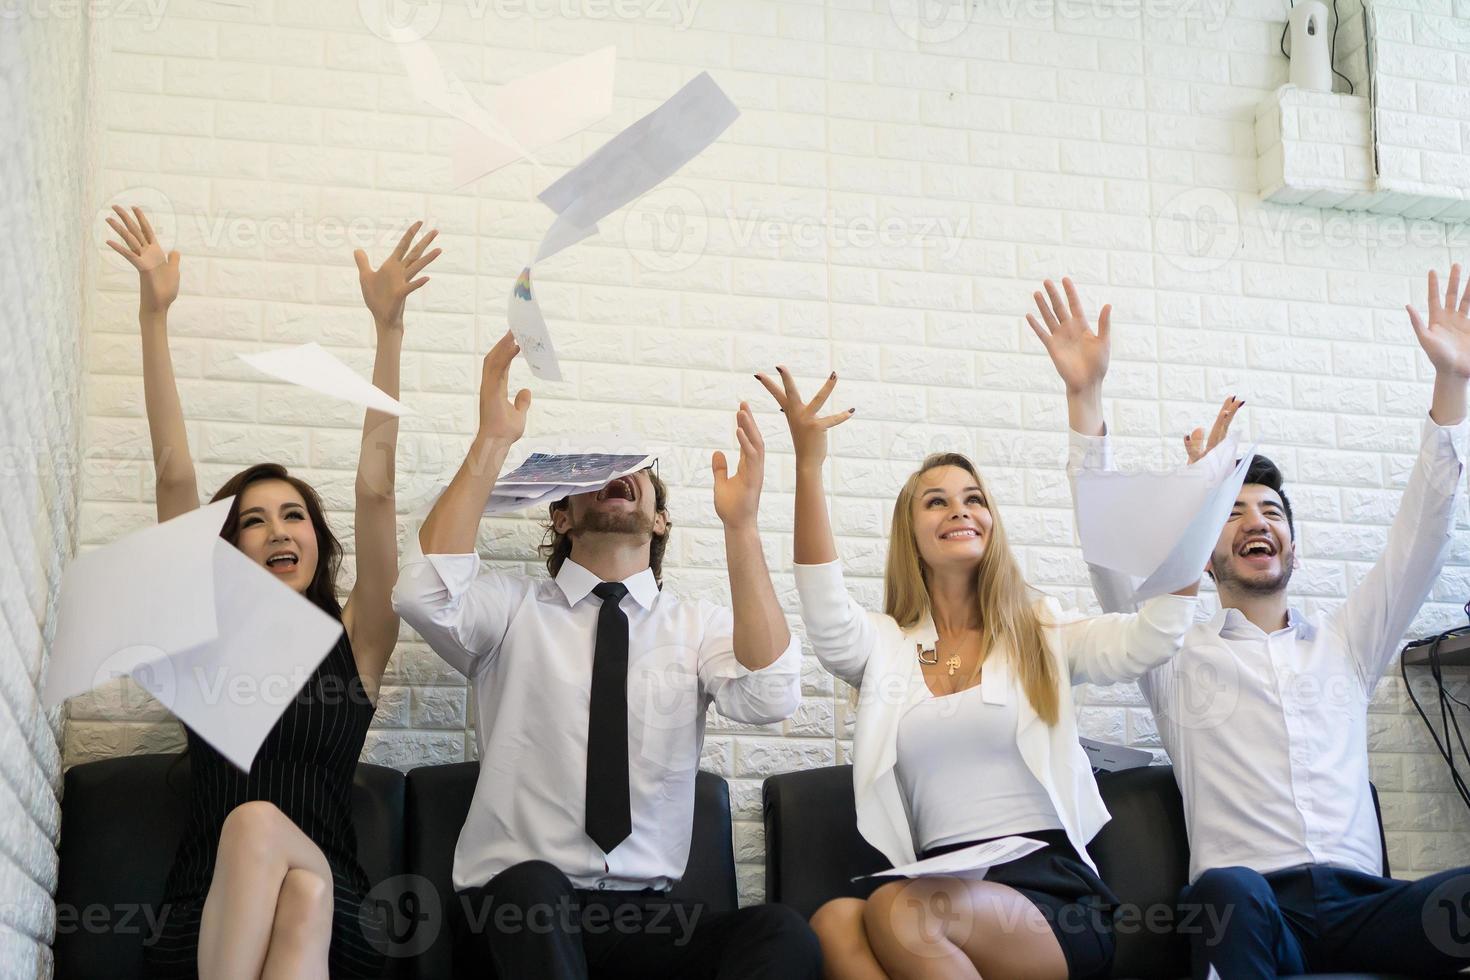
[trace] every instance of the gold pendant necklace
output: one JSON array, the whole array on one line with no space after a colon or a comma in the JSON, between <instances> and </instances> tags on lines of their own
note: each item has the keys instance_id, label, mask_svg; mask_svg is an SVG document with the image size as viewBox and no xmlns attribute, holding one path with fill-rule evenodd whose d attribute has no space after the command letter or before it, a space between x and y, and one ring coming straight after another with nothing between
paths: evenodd
<instances>
[{"instance_id":1,"label":"gold pendant necklace","mask_svg":"<svg viewBox=\"0 0 1470 980\"><path fill-rule=\"evenodd\" d=\"M946 661L949 676L953 676L961 663L959 655L951 655Z\"/></svg>"}]
</instances>

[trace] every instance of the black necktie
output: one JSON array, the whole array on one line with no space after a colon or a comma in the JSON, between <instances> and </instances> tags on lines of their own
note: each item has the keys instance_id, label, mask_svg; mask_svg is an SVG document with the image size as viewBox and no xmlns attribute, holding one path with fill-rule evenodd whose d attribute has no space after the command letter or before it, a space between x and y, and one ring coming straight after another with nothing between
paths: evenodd
<instances>
[{"instance_id":1,"label":"black necktie","mask_svg":"<svg viewBox=\"0 0 1470 980\"><path fill-rule=\"evenodd\" d=\"M628 663L628 620L618 604L628 590L622 583L601 583L592 590L602 601L598 617L590 697L586 781L585 828L590 838L607 854L631 834L631 809L629 785L627 683Z\"/></svg>"}]
</instances>

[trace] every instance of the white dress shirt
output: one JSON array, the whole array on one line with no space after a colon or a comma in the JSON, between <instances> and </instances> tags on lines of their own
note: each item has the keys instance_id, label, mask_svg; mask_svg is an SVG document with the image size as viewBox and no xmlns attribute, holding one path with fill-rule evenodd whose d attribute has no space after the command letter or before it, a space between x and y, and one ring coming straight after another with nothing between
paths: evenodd
<instances>
[{"instance_id":1,"label":"white dress shirt","mask_svg":"<svg viewBox=\"0 0 1470 980\"><path fill-rule=\"evenodd\" d=\"M1040 719L1014 676L1004 649L988 653L979 686L986 705L1016 703L1015 743L1028 769L1044 788L1076 852L1092 865L1085 846L1109 819L1077 731L1071 686L1081 683L1109 684L1136 678L1175 654L1194 617L1195 598L1167 595L1147 601L1137 614L1092 616L1064 612L1053 598L1038 604L1048 651L1053 656L1058 680L1058 722L1050 727ZM900 720L910 708L931 695L917 660L916 644L932 650L938 637L931 618L904 630L890 615L866 612L846 591L838 561L794 567L803 619L815 653L829 671L860 690L854 738L854 788L858 827L863 836L896 866L915 861L915 846L896 770Z\"/></svg>"},{"instance_id":2,"label":"white dress shirt","mask_svg":"<svg viewBox=\"0 0 1470 980\"><path fill-rule=\"evenodd\" d=\"M1139 680L1181 789L1191 851L1190 882L1210 868L1241 866L1265 873L1307 863L1332 864L1375 875L1382 874L1379 828L1370 794L1366 724L1369 699L1445 561L1460 495L1463 439L1470 422L1444 428L1427 420L1421 448L1382 555L1364 579L1332 614L1309 618L1292 609L1285 627L1268 635L1234 609L1226 609L1188 631L1181 654ZM1072 469L1111 467L1108 438L1072 434ZM1091 571L1098 598L1106 610L1121 609L1121 582L1116 574L1094 566Z\"/></svg>"},{"instance_id":3,"label":"white dress shirt","mask_svg":"<svg viewBox=\"0 0 1470 980\"><path fill-rule=\"evenodd\" d=\"M476 706L480 772L469 814L456 846L452 878L456 890L479 886L514 864L537 858L554 864L581 888L633 889L670 887L686 870L691 839L695 781L703 740L706 708L712 701L726 717L751 724L786 719L799 704L801 653L795 638L775 662L758 671L747 670L734 657L732 610L704 601L685 601L659 589L649 568L624 581L629 593L619 603L629 622L628 735L632 833L606 855L584 831L586 754L595 635L601 600L590 593L600 580L569 559L554 580L536 580L499 571L481 571L477 554L423 556L414 533L393 596L394 609L442 658L470 679Z\"/></svg>"}]
</instances>

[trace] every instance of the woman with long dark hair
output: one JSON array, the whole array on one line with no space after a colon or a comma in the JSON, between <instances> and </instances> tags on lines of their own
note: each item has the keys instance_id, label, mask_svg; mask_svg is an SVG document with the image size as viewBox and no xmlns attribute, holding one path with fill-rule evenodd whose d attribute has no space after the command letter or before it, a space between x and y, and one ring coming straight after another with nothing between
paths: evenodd
<instances>
[{"instance_id":1,"label":"woman with long dark hair","mask_svg":"<svg viewBox=\"0 0 1470 980\"><path fill-rule=\"evenodd\" d=\"M385 668L396 642L399 622L389 599L398 572L394 488L397 418L370 409L366 411L356 481L354 530L356 580L345 602L339 602L336 581L342 553L314 489L276 463L257 463L228 480L212 499L234 498L220 535L288 586L343 623L343 635L284 711L247 772L242 772L187 728L191 778L189 822L166 885L164 927L147 954L153 977L276 978L378 977L384 960L379 923L362 908L368 884L358 860L350 806L352 780ZM121 240L107 243L138 270L145 398L155 466L157 511L161 523L199 506L199 494L169 350L166 319L181 284L179 252L165 254L144 212L116 207L108 223ZM377 330L373 384L397 397L405 298L429 280L420 274L441 250L425 251L438 232L416 237L422 223L412 225L382 265L373 270L363 250L355 251L362 293Z\"/></svg>"}]
</instances>

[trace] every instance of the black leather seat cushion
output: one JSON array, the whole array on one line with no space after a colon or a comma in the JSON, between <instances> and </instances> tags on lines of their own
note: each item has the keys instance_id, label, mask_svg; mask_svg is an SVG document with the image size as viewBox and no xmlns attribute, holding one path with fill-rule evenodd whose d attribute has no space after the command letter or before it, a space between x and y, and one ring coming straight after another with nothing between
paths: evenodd
<instances>
[{"instance_id":1,"label":"black leather seat cushion","mask_svg":"<svg viewBox=\"0 0 1470 980\"><path fill-rule=\"evenodd\" d=\"M427 931L422 935L406 936L404 942L419 954L408 961L409 976L423 980L490 980L490 970L484 959L484 947L473 942L456 947L460 938L453 926L452 916L461 914L452 884L453 854L472 799L480 765L476 762L421 767L407 773L407 864L419 875L417 905L423 911L418 927ZM712 912L736 908L737 898L728 785L722 777L704 771L697 775L693 835L689 865L672 895L686 901L704 901Z\"/></svg>"},{"instance_id":2,"label":"black leather seat cushion","mask_svg":"<svg viewBox=\"0 0 1470 980\"><path fill-rule=\"evenodd\" d=\"M851 764L775 775L764 780L763 805L766 834L766 881L768 901L786 903L808 918L825 902L844 893L852 878L891 867L886 858L865 840L857 830Z\"/></svg>"},{"instance_id":3,"label":"black leather seat cushion","mask_svg":"<svg viewBox=\"0 0 1470 980\"><path fill-rule=\"evenodd\" d=\"M144 941L151 934L150 921L157 924L166 877L186 825L190 769L187 756L159 754L110 759L71 767L64 777L57 894L58 928L53 947L57 980L142 980ZM403 873L402 829L404 790L402 774L389 768L360 763L354 782L353 809L359 843L359 858L372 884Z\"/></svg>"}]
</instances>

